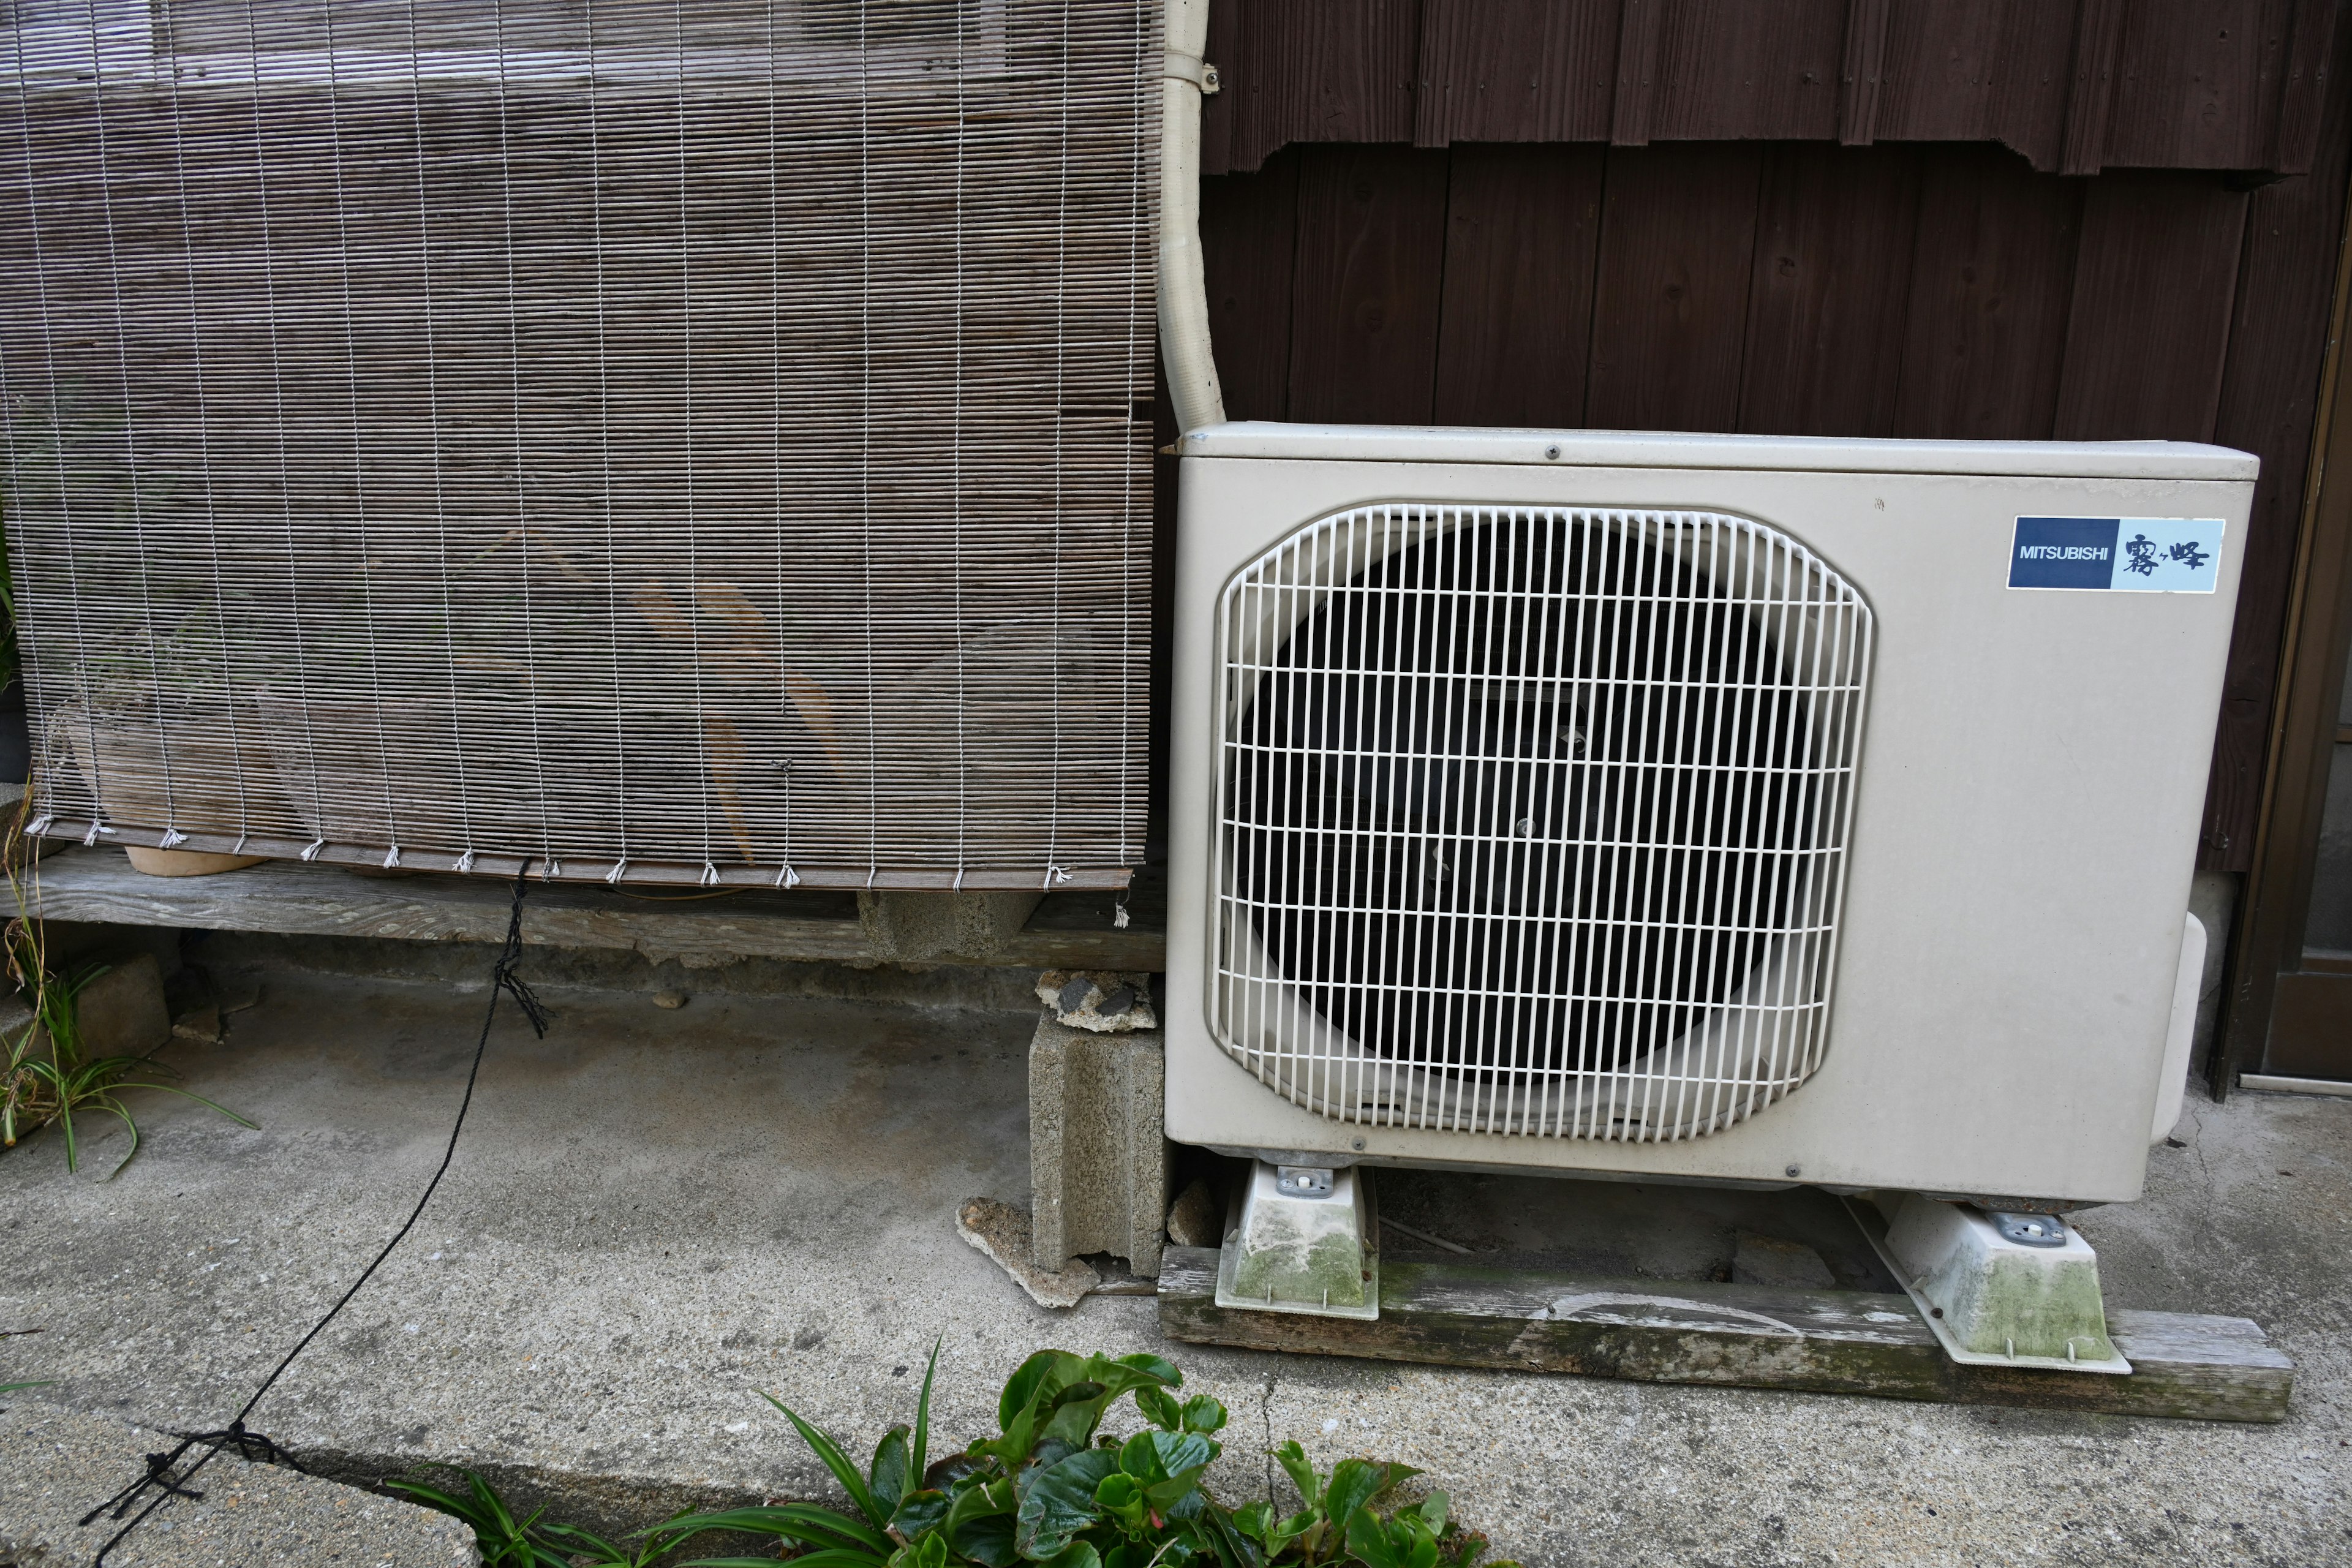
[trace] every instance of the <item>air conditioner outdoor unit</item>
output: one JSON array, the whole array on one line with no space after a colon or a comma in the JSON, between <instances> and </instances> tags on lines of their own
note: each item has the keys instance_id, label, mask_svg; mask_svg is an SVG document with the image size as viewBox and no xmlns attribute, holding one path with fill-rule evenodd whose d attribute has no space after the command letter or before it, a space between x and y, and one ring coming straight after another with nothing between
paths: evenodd
<instances>
[{"instance_id":1,"label":"air conditioner outdoor unit","mask_svg":"<svg viewBox=\"0 0 2352 1568\"><path fill-rule=\"evenodd\" d=\"M1166 1117L1171 1139L1298 1168L1400 1163L1936 1194L2023 1210L2137 1197L2148 1144L2177 1115L2204 933L2185 913L2256 459L2218 447L2164 443L1979 443L1225 424L1184 440L1176 616Z\"/></svg>"}]
</instances>

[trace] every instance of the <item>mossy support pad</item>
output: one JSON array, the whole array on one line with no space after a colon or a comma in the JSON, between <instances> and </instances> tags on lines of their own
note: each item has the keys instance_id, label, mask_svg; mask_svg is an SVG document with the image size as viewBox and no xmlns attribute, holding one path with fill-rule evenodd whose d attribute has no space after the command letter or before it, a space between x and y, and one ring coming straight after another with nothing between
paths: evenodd
<instances>
[{"instance_id":1,"label":"mossy support pad","mask_svg":"<svg viewBox=\"0 0 2352 1568\"><path fill-rule=\"evenodd\" d=\"M1169 1247L1158 1286L1160 1329L1171 1340L1270 1351L1662 1382L1861 1394L1927 1402L2019 1406L2185 1419L2272 1423L2286 1415L2294 1366L2252 1321L2236 1317L2110 1310L2109 1332L2135 1371L2119 1376L1953 1363L1906 1295L1654 1279L1616 1279L1463 1264L1387 1262L1381 1273L1378 1321L1354 1321L1221 1308L1215 1303L1217 1250Z\"/></svg>"}]
</instances>

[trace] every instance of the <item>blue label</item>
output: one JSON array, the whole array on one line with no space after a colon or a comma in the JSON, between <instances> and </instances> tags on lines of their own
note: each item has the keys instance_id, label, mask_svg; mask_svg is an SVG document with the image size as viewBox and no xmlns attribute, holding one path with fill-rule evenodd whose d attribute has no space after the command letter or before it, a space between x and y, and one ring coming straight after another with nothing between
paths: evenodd
<instances>
[{"instance_id":1,"label":"blue label","mask_svg":"<svg viewBox=\"0 0 2352 1568\"><path fill-rule=\"evenodd\" d=\"M2196 593L2214 593L2225 521L2217 519L2020 517L2016 521L2008 586L2017 588Z\"/></svg>"}]
</instances>

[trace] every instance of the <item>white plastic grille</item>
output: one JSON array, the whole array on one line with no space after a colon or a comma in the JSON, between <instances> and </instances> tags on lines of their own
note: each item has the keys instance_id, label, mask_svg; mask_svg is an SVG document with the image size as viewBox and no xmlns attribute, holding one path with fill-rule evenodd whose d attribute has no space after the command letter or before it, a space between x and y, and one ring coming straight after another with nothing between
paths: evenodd
<instances>
[{"instance_id":1,"label":"white plastic grille","mask_svg":"<svg viewBox=\"0 0 2352 1568\"><path fill-rule=\"evenodd\" d=\"M1149 706L1152 226L1162 57L1159 0L0 0L0 477L37 747L36 821L74 838L507 875L525 855L545 874L613 881L853 887L1118 887L1143 855Z\"/></svg>"},{"instance_id":2,"label":"white plastic grille","mask_svg":"<svg viewBox=\"0 0 2352 1568\"><path fill-rule=\"evenodd\" d=\"M1754 521L1712 512L1470 508L1419 503L1351 510L1310 525L1237 574L1219 603L1219 785L1212 1015L1223 1047L1286 1097L1327 1117L1374 1125L1640 1142L1717 1131L1796 1088L1822 1063L1871 647L1873 616L1854 587L1790 537Z\"/></svg>"}]
</instances>

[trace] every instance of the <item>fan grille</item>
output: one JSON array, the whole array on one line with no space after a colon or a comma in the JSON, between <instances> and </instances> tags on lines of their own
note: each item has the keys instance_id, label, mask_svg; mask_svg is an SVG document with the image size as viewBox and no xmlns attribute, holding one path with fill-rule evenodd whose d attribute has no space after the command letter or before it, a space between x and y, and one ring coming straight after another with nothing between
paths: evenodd
<instances>
[{"instance_id":1,"label":"fan grille","mask_svg":"<svg viewBox=\"0 0 2352 1568\"><path fill-rule=\"evenodd\" d=\"M1800 544L1765 524L1717 513L1425 506L1359 508L1313 523L1237 574L1220 601L1218 900L1212 1016L1225 1048L1292 1100L1343 1122L1550 1136L1655 1140L1715 1131L1798 1087L1822 1061L1872 632L1872 614L1854 588Z\"/></svg>"}]
</instances>

